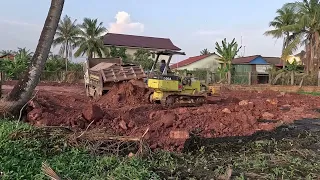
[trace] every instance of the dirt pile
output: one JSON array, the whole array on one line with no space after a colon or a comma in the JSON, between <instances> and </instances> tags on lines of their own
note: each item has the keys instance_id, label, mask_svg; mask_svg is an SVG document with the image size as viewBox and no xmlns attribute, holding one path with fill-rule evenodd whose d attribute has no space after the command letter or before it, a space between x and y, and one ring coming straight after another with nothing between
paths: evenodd
<instances>
[{"instance_id":1,"label":"dirt pile","mask_svg":"<svg viewBox=\"0 0 320 180\"><path fill-rule=\"evenodd\" d=\"M320 97L314 97L289 93L281 93L272 91L252 92L243 91L221 90L221 97L208 97L210 104L206 104L200 107L168 108L155 104L148 104L146 96L148 95L149 91L142 82L131 81L131 82L120 84L111 89L109 93L96 102L90 102L86 96L73 93L61 92L54 92L41 91L35 99L30 104L28 110L28 121L32 124L39 126L44 125L54 126L63 125L71 126L75 129L86 129L91 122L90 129L105 129L106 133L111 133L114 135L122 135L140 137L148 128L149 130L145 137L146 140L152 149L160 148L168 150L181 150L186 139L192 135L196 135L209 138L216 137L237 136L250 135L259 130L271 130L283 123L290 122L304 118L314 118L319 117L319 113L313 110L320 108Z\"/></svg>"},{"instance_id":2,"label":"dirt pile","mask_svg":"<svg viewBox=\"0 0 320 180\"><path fill-rule=\"evenodd\" d=\"M148 98L151 91L150 91L142 81L130 80L132 81L130 81L126 83L121 83L114 86L112 88L108 93L100 98L97 103L103 106L110 107L108 108L113 108L127 106L138 105L148 103Z\"/></svg>"}]
</instances>

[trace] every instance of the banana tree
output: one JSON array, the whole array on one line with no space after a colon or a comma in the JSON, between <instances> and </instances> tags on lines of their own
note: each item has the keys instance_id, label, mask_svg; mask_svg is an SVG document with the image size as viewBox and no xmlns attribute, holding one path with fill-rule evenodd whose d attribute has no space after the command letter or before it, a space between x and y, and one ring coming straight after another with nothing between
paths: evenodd
<instances>
[{"instance_id":1,"label":"banana tree","mask_svg":"<svg viewBox=\"0 0 320 180\"><path fill-rule=\"evenodd\" d=\"M217 53L220 57L219 59L223 64L223 66L220 72L223 73L224 73L222 77L227 77L225 72L229 72L230 75L232 61L238 53L242 46L238 47L238 43L236 42L235 37L231 42L227 42L226 38L225 37L223 41L222 39L221 45L217 42L215 43L216 47L215 48L217 52Z\"/></svg>"}]
</instances>

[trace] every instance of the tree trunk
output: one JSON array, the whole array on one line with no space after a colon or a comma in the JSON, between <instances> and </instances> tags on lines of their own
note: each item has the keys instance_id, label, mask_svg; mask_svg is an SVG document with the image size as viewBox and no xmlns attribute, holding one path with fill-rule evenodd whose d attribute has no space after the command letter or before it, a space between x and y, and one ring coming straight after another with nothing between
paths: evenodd
<instances>
[{"instance_id":1,"label":"tree trunk","mask_svg":"<svg viewBox=\"0 0 320 180\"><path fill-rule=\"evenodd\" d=\"M282 53L282 57L284 53L284 51L287 45L288 35L284 38L283 42ZM281 59L283 60L283 69L285 69L285 59ZM282 58L284 58L283 56Z\"/></svg>"},{"instance_id":2,"label":"tree trunk","mask_svg":"<svg viewBox=\"0 0 320 180\"><path fill-rule=\"evenodd\" d=\"M37 47L27 71L26 71L24 75L14 87L8 96L0 102L0 114L9 113L17 113L23 105L27 103L30 99L40 79L41 74L44 68L46 60L47 60L54 37L60 18L63 8L64 4L64 0L52 0L50 8L43 28L40 37Z\"/></svg>"},{"instance_id":3,"label":"tree trunk","mask_svg":"<svg viewBox=\"0 0 320 180\"><path fill-rule=\"evenodd\" d=\"M69 51L69 43L67 40L66 45L66 51L65 64L65 71L67 72L68 67L68 63Z\"/></svg>"}]
</instances>

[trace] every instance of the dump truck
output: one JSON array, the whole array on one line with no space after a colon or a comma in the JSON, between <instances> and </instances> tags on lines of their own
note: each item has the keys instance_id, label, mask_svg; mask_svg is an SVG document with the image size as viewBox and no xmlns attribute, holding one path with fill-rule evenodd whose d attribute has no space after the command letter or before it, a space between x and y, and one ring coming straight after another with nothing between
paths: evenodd
<instances>
[{"instance_id":1,"label":"dump truck","mask_svg":"<svg viewBox=\"0 0 320 180\"><path fill-rule=\"evenodd\" d=\"M85 62L84 67L84 76L86 92L87 96L95 98L98 98L109 91L115 84L134 79L139 80L143 80L146 76L146 75L142 67L143 66L131 64L124 64L121 58L90 58Z\"/></svg>"}]
</instances>

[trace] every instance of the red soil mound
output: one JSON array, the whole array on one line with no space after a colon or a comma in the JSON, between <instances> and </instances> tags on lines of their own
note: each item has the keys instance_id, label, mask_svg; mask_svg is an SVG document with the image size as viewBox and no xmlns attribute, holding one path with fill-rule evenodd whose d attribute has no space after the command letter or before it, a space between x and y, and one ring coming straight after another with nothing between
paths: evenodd
<instances>
[{"instance_id":1,"label":"red soil mound","mask_svg":"<svg viewBox=\"0 0 320 180\"><path fill-rule=\"evenodd\" d=\"M320 115L312 109L320 108L320 98L295 94L283 94L271 91L261 92L233 91L229 90L225 91L221 90L221 97L210 97L210 103L199 107L193 107L169 109L159 105L151 104L147 104L147 99L143 98L149 93L142 83L133 81L115 86L108 94L104 96L94 105L90 104L88 98L83 95L65 92L61 93L56 93L44 91L40 92L30 105L28 109L28 121L32 124L40 126L43 125L64 125L71 126L76 129L84 129L92 122L90 128L105 128L108 133L112 132L117 135L123 135L140 137L149 127L149 130L145 137L152 149L156 148L160 148L168 150L181 150L190 133L196 134L203 137L212 137L235 136L250 135L259 130L271 130L279 125L283 122L290 122L304 118L316 118ZM271 120L271 122L260 122L261 119Z\"/></svg>"},{"instance_id":2,"label":"red soil mound","mask_svg":"<svg viewBox=\"0 0 320 180\"><path fill-rule=\"evenodd\" d=\"M99 104L108 107L114 107L112 108L119 107L137 105L148 103L148 99L150 91L142 81L138 81L132 80L126 83L120 83L114 86L113 87L107 94L101 97L98 101Z\"/></svg>"}]
</instances>

